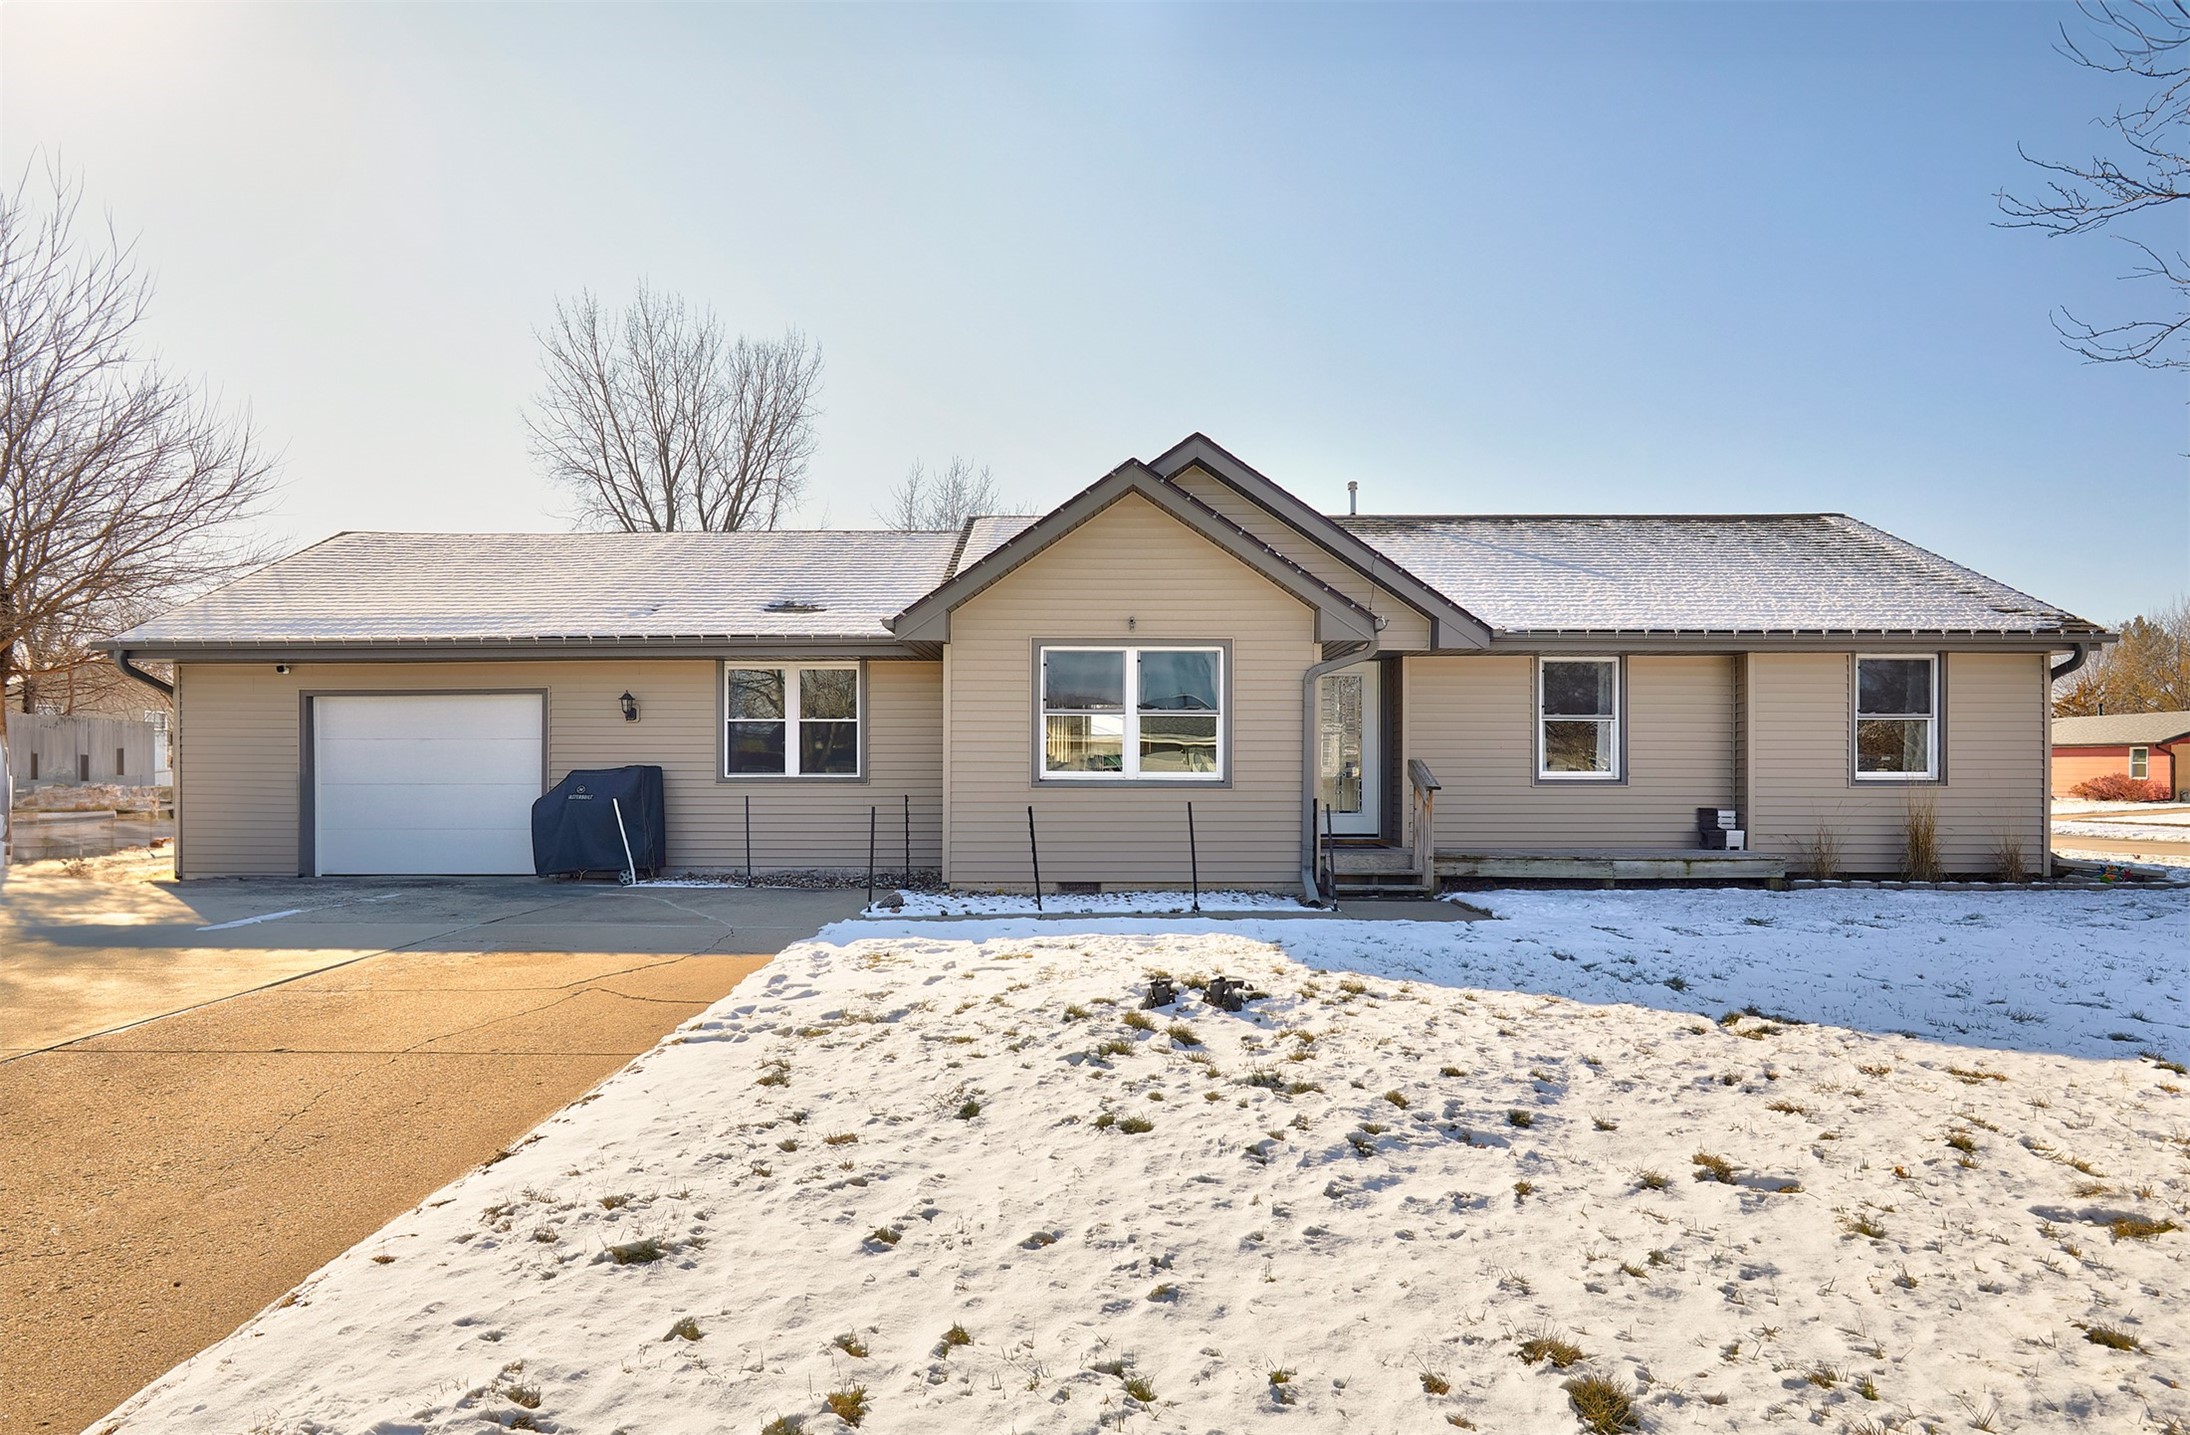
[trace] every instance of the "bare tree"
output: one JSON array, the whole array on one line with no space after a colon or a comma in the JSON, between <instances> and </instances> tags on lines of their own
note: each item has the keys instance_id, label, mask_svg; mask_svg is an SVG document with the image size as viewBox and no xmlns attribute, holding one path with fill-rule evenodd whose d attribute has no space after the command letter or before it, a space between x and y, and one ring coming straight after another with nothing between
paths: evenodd
<instances>
[{"instance_id":1,"label":"bare tree","mask_svg":"<svg viewBox=\"0 0 2190 1435\"><path fill-rule=\"evenodd\" d=\"M2122 625L2120 643L2095 651L2080 670L2056 683L2053 710L2057 717L2190 710L2190 600L2178 598Z\"/></svg>"},{"instance_id":2,"label":"bare tree","mask_svg":"<svg viewBox=\"0 0 2190 1435\"><path fill-rule=\"evenodd\" d=\"M714 313L643 286L620 315L606 316L590 291L556 304L555 323L539 337L544 386L528 422L535 457L549 478L572 491L580 525L629 532L774 528L796 507L813 449L822 353L795 329L776 340L728 339Z\"/></svg>"},{"instance_id":3,"label":"bare tree","mask_svg":"<svg viewBox=\"0 0 2190 1435\"><path fill-rule=\"evenodd\" d=\"M2041 190L2029 198L2000 193L2003 227L2036 229L2053 236L2091 233L2190 196L2190 0L2080 0L2079 10L2098 33L2081 41L2063 26L2058 51L2080 66L2145 82L2142 100L2096 122L2120 143L2120 152L2074 162L2039 160L2020 150L2024 158L2049 176ZM2179 218L2169 231L2171 242L2159 247L2117 232L2138 256L2125 278L2155 281L2171 292L2166 317L2096 325L2064 309L2054 317L2055 326L2067 347L2095 362L2132 362L2155 368L2190 367L2190 263L2179 243L2184 229Z\"/></svg>"},{"instance_id":4,"label":"bare tree","mask_svg":"<svg viewBox=\"0 0 2190 1435\"><path fill-rule=\"evenodd\" d=\"M0 689L18 679L23 709L33 710L41 677L82 667L92 643L143 614L263 561L264 553L237 532L271 494L273 467L245 414L229 412L140 353L138 327L150 303L151 285L109 222L100 236L78 239L81 187L49 169L37 194L29 172L0 197L0 638Z\"/></svg>"},{"instance_id":5,"label":"bare tree","mask_svg":"<svg viewBox=\"0 0 2190 1435\"><path fill-rule=\"evenodd\" d=\"M965 459L955 456L939 471L931 473L920 460L911 465L904 480L890 492L887 507L878 513L888 528L899 531L929 531L959 528L968 518L1008 511L989 466L976 469Z\"/></svg>"}]
</instances>

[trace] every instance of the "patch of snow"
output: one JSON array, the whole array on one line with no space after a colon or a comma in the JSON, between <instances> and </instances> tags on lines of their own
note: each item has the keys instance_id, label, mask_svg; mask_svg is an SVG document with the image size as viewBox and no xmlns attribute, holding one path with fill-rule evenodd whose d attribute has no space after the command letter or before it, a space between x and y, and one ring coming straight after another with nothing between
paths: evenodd
<instances>
[{"instance_id":1,"label":"patch of snow","mask_svg":"<svg viewBox=\"0 0 2190 1435\"><path fill-rule=\"evenodd\" d=\"M799 945L520 1145L395 1221L116 1412L119 1431L478 1430L516 1420L553 1431L752 1431L781 1414L835 1432L825 1396L864 1389L871 1430L1443 1429L1451 1415L1487 1430L1573 1430L1562 1380L1587 1370L1624 1383L1649 1429L1750 1432L1768 1425L2114 1431L2190 1421L2190 1389L2155 1377L2190 1354L2190 1231L2115 1238L2125 1217L2190 1224L2189 1081L2136 1055L2186 1056L2190 888L2094 891L1501 892L1470 894L1503 919L1473 923L1124 919L842 923ZM1243 978L1268 993L1231 1015L1194 995L1128 1025L1155 971ZM1533 1335L1571 1340L1582 1358L1563 1374L1521 1358ZM2132 1337L2141 1353L2092 1343L2102 1328Z\"/></svg>"},{"instance_id":2,"label":"patch of snow","mask_svg":"<svg viewBox=\"0 0 2190 1435\"><path fill-rule=\"evenodd\" d=\"M2096 838L2150 842L2190 843L2190 826L2168 826L2155 821L2150 823L2135 823L2112 821L2056 821L2052 829L2055 837Z\"/></svg>"},{"instance_id":3,"label":"patch of snow","mask_svg":"<svg viewBox=\"0 0 2190 1435\"><path fill-rule=\"evenodd\" d=\"M867 913L873 917L1001 917L1037 915L1035 899L1028 895L957 892L898 892L894 896L903 906L885 909L879 904ZM1152 890L1079 895L1044 894L1039 911L1046 915L1164 915L1190 912L1193 899L1189 892ZM1199 908L1206 912L1311 911L1296 896L1242 891L1213 891L1200 893Z\"/></svg>"}]
</instances>

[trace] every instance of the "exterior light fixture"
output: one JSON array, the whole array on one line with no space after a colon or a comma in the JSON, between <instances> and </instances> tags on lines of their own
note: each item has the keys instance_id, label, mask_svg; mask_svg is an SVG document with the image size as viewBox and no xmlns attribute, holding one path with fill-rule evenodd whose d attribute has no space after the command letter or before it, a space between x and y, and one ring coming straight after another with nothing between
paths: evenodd
<instances>
[{"instance_id":1,"label":"exterior light fixture","mask_svg":"<svg viewBox=\"0 0 2190 1435\"><path fill-rule=\"evenodd\" d=\"M628 690L621 694L619 702L624 719L628 722L634 722L638 720L639 714L638 706L633 696Z\"/></svg>"}]
</instances>

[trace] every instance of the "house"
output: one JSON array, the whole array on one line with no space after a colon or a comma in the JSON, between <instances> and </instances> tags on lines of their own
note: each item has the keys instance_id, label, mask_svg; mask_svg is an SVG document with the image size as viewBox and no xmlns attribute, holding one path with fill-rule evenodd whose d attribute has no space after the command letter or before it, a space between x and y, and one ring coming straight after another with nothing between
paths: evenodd
<instances>
[{"instance_id":1,"label":"house","mask_svg":"<svg viewBox=\"0 0 2190 1435\"><path fill-rule=\"evenodd\" d=\"M1653 517L1327 516L1198 434L1151 462L1129 461L1042 516L980 518L941 533L343 534L110 640L117 663L175 665L180 875L528 872L527 805L567 770L635 763L665 767L671 867L728 870L862 869L875 831L882 866L934 870L959 887L1025 889L1037 854L1045 884L1186 885L1295 888L1333 878L1418 886L1451 876L1779 874L1828 834L1846 871L1897 871L1911 803L1935 812L1948 870L1991 871L2013 847L2037 868L2047 849L2049 680L2110 634L1852 518L1831 514ZM1698 809L1734 809L1749 851L1699 851Z\"/></svg>"},{"instance_id":2,"label":"house","mask_svg":"<svg viewBox=\"0 0 2190 1435\"><path fill-rule=\"evenodd\" d=\"M2119 775L2158 784L2177 797L2190 796L2190 764L2177 758L2190 759L2190 711L2060 717L2052 722L2054 797L2071 796L2076 786L2100 776Z\"/></svg>"}]
</instances>

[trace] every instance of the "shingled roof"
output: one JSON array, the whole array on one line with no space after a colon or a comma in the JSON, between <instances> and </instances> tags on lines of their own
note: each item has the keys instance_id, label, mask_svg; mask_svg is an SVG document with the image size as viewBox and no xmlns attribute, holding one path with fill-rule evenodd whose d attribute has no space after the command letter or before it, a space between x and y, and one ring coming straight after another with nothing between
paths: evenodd
<instances>
[{"instance_id":1,"label":"shingled roof","mask_svg":"<svg viewBox=\"0 0 2190 1435\"><path fill-rule=\"evenodd\" d=\"M114 646L137 648L252 645L777 639L889 640L885 619L943 581L960 540L958 532L735 532L731 533L446 534L351 532L338 535L116 637Z\"/></svg>"},{"instance_id":2,"label":"shingled roof","mask_svg":"<svg viewBox=\"0 0 2190 1435\"><path fill-rule=\"evenodd\" d=\"M2190 734L2190 712L2171 711L2165 712L2059 717L2052 721L2052 742L2059 746L2095 746L2150 745L2170 742Z\"/></svg>"},{"instance_id":3,"label":"shingled roof","mask_svg":"<svg viewBox=\"0 0 2190 1435\"><path fill-rule=\"evenodd\" d=\"M1735 516L1474 516L1346 517L1333 520L1495 628L1505 633L1930 633L2081 636L2099 632L2097 626L1859 521L1835 513Z\"/></svg>"}]
</instances>

